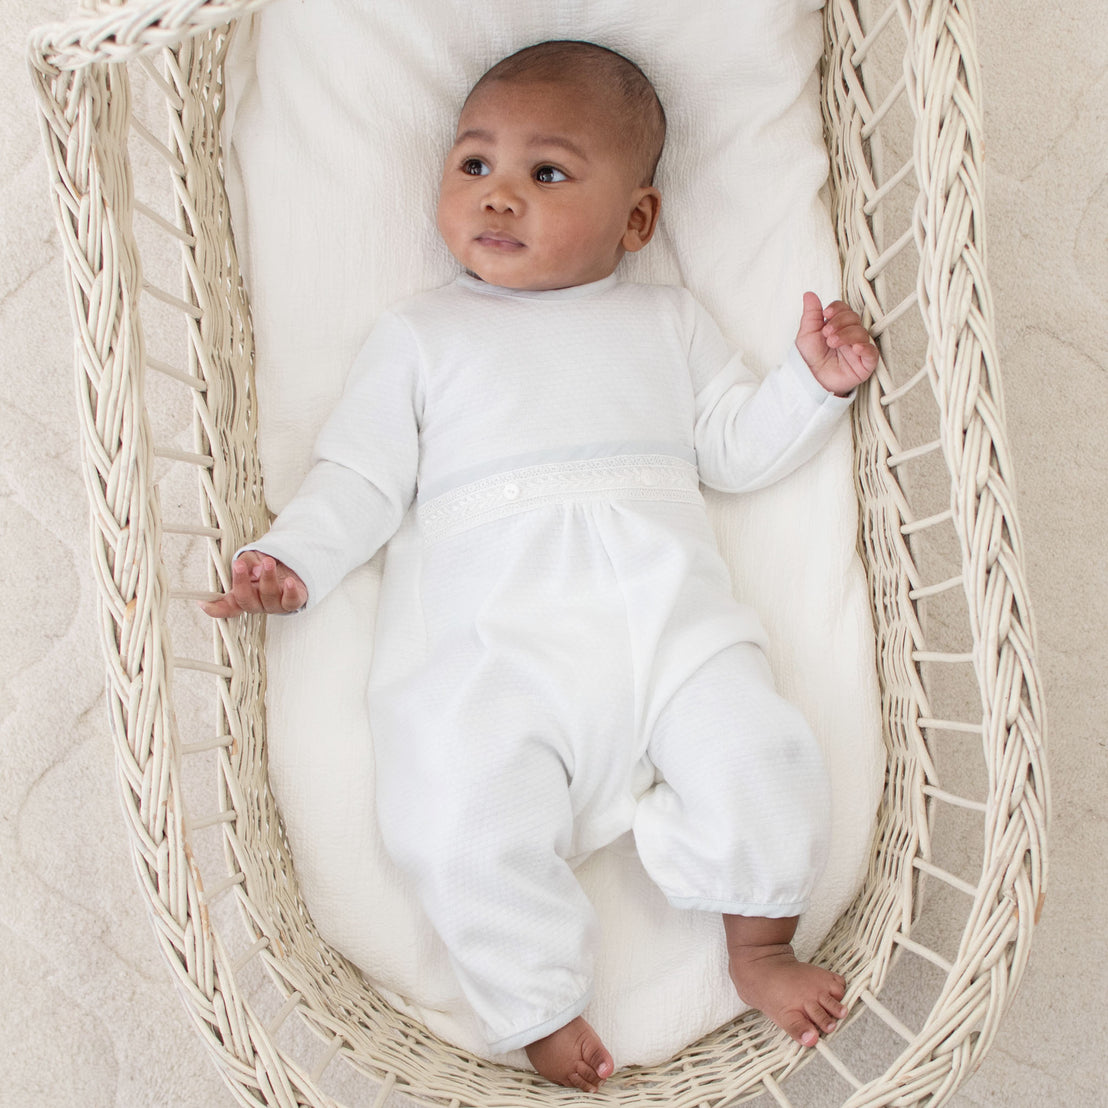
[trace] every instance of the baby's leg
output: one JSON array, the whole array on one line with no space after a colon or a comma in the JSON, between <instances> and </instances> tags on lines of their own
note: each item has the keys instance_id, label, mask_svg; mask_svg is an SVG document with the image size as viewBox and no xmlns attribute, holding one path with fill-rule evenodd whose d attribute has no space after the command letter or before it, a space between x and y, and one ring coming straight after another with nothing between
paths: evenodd
<instances>
[{"instance_id":1,"label":"baby's leg","mask_svg":"<svg viewBox=\"0 0 1108 1108\"><path fill-rule=\"evenodd\" d=\"M592 1027L580 1016L555 1032L530 1044L525 1048L529 1059L538 1073L554 1083L588 1092L596 1092L602 1082L614 1073L613 1059Z\"/></svg>"},{"instance_id":2,"label":"baby's leg","mask_svg":"<svg viewBox=\"0 0 1108 1108\"><path fill-rule=\"evenodd\" d=\"M495 1054L515 1051L570 1026L588 1005L596 937L595 913L567 861L572 846L573 816L566 767L553 742L545 739L522 678L505 662L495 667L464 655L450 661L450 667L466 668L463 675L444 665L396 708L378 709L376 750L378 775L378 819L384 845L416 891L426 915L442 939L463 990ZM560 1065L540 1071L552 1080L571 1083L572 1068ZM589 1048L581 1056L593 1060L596 1050ZM587 1064L603 1065L607 1055ZM529 733L518 733L529 719Z\"/></svg>"},{"instance_id":3,"label":"baby's leg","mask_svg":"<svg viewBox=\"0 0 1108 1108\"><path fill-rule=\"evenodd\" d=\"M839 1002L845 991L841 977L797 961L789 944L825 856L830 798L821 750L800 712L775 692L767 662L757 646L739 643L712 657L676 691L658 717L648 751L662 779L640 802L634 823L638 849L648 871L673 905L723 913L732 981L741 997L808 1046L846 1014Z\"/></svg>"},{"instance_id":4,"label":"baby's leg","mask_svg":"<svg viewBox=\"0 0 1108 1108\"><path fill-rule=\"evenodd\" d=\"M760 1011L803 1046L815 1046L821 1032L831 1033L848 1011L840 1002L845 993L845 981L840 975L797 959L790 944L797 922L797 917L769 918L724 914L730 976L741 999Z\"/></svg>"}]
</instances>

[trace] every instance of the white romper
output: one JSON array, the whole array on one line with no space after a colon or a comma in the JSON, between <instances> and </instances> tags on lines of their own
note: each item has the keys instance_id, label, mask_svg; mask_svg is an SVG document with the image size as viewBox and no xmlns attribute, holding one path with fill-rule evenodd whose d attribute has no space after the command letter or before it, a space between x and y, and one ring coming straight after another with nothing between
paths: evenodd
<instances>
[{"instance_id":1,"label":"white romper","mask_svg":"<svg viewBox=\"0 0 1108 1108\"><path fill-rule=\"evenodd\" d=\"M594 915L572 872L577 860L632 829L645 868L673 905L756 916L800 915L824 859L829 796L819 747L799 713L773 692L758 617L732 597L728 571L716 547L698 483L736 493L768 485L814 455L850 402L824 391L795 352L761 383L729 351L717 327L684 289L624 283L614 277L550 293L500 289L468 276L405 302L381 318L354 364L344 394L317 441L313 465L297 495L256 545L302 576L312 605L388 541L369 705L377 770L378 816L384 845L412 882L494 1050L510 1051L554 1031L584 1010L590 994Z\"/></svg>"}]
</instances>

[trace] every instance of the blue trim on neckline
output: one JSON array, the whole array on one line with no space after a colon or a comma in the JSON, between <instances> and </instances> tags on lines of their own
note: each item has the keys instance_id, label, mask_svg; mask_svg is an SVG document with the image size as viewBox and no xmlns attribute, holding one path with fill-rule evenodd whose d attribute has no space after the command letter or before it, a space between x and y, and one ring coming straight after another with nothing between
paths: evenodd
<instances>
[{"instance_id":1,"label":"blue trim on neckline","mask_svg":"<svg viewBox=\"0 0 1108 1108\"><path fill-rule=\"evenodd\" d=\"M615 272L597 281L570 287L547 290L531 290L507 288L488 283L468 273L459 274L454 283L464 288L485 295L509 298L554 300L575 299L599 294L606 291L620 282Z\"/></svg>"}]
</instances>

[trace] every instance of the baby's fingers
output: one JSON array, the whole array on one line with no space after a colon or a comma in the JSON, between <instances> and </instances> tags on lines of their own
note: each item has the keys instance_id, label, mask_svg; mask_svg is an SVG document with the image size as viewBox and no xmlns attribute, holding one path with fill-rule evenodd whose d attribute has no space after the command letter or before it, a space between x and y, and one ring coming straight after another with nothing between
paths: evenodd
<instances>
[{"instance_id":1,"label":"baby's fingers","mask_svg":"<svg viewBox=\"0 0 1108 1108\"><path fill-rule=\"evenodd\" d=\"M859 315L847 304L841 300L836 300L825 307L823 311L824 325L839 328L853 323L862 324Z\"/></svg>"},{"instance_id":2,"label":"baby's fingers","mask_svg":"<svg viewBox=\"0 0 1108 1108\"><path fill-rule=\"evenodd\" d=\"M207 615L213 618L230 618L239 615L242 611L232 594L227 594L213 601L201 602L200 607Z\"/></svg>"},{"instance_id":3,"label":"baby's fingers","mask_svg":"<svg viewBox=\"0 0 1108 1108\"><path fill-rule=\"evenodd\" d=\"M875 349L861 344L855 344L851 346L840 346L837 351L841 363L855 379L855 384L860 384L868 378L876 366L877 358Z\"/></svg>"},{"instance_id":4,"label":"baby's fingers","mask_svg":"<svg viewBox=\"0 0 1108 1108\"><path fill-rule=\"evenodd\" d=\"M263 556L260 564L252 569L251 576L263 612L274 614L287 614L299 610L307 602L307 590L301 579L293 572L270 556Z\"/></svg>"},{"instance_id":5,"label":"baby's fingers","mask_svg":"<svg viewBox=\"0 0 1108 1108\"><path fill-rule=\"evenodd\" d=\"M261 556L253 552L246 552L231 565L232 579L231 586L225 595L213 601L201 603L202 611L214 618L232 618L245 612L257 612L261 610L255 583L257 574L260 570Z\"/></svg>"},{"instance_id":6,"label":"baby's fingers","mask_svg":"<svg viewBox=\"0 0 1108 1108\"><path fill-rule=\"evenodd\" d=\"M876 347L871 341L853 344L852 353L866 375L870 374L876 369L879 358L879 353Z\"/></svg>"},{"instance_id":7,"label":"baby's fingers","mask_svg":"<svg viewBox=\"0 0 1108 1108\"><path fill-rule=\"evenodd\" d=\"M829 347L834 348L841 348L845 346L860 345L870 343L870 336L865 327L858 321L844 321L840 323L830 322L824 326L822 333Z\"/></svg>"},{"instance_id":8,"label":"baby's fingers","mask_svg":"<svg viewBox=\"0 0 1108 1108\"><path fill-rule=\"evenodd\" d=\"M307 601L307 590L300 578L291 574L283 582L281 597L281 610L286 613L298 611Z\"/></svg>"},{"instance_id":9,"label":"baby's fingers","mask_svg":"<svg viewBox=\"0 0 1108 1108\"><path fill-rule=\"evenodd\" d=\"M826 309L822 333L830 346L835 339L834 346L840 346L871 341L869 333L858 314L842 301L836 301Z\"/></svg>"},{"instance_id":10,"label":"baby's fingers","mask_svg":"<svg viewBox=\"0 0 1108 1108\"><path fill-rule=\"evenodd\" d=\"M247 551L232 563L232 581L228 596L237 607L237 611L231 614L246 613L257 613L265 611L261 590L261 582L265 575L265 561L274 562L255 551Z\"/></svg>"},{"instance_id":11,"label":"baby's fingers","mask_svg":"<svg viewBox=\"0 0 1108 1108\"><path fill-rule=\"evenodd\" d=\"M283 612L282 599L283 588L278 573L277 561L271 557L263 556L258 564L251 569L250 575L252 588L255 592L262 612Z\"/></svg>"},{"instance_id":12,"label":"baby's fingers","mask_svg":"<svg viewBox=\"0 0 1108 1108\"><path fill-rule=\"evenodd\" d=\"M201 604L202 611L214 618L229 618L244 613L285 614L299 610L307 603L307 588L297 575L271 557L254 551L247 551L233 563L231 588L224 596Z\"/></svg>"}]
</instances>

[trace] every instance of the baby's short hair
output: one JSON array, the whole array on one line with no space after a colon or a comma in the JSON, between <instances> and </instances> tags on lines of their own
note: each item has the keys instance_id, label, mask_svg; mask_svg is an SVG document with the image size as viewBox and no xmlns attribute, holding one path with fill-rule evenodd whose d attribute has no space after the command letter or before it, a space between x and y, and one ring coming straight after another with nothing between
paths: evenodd
<instances>
[{"instance_id":1,"label":"baby's short hair","mask_svg":"<svg viewBox=\"0 0 1108 1108\"><path fill-rule=\"evenodd\" d=\"M644 184L651 184L664 143L666 128L665 114L654 87L638 65L613 50L590 42L575 40L550 40L526 47L496 63L475 84L466 101L485 85L498 81L528 81L562 83L588 83L605 95L614 98L625 123L625 129L621 132L632 155L641 158Z\"/></svg>"}]
</instances>

